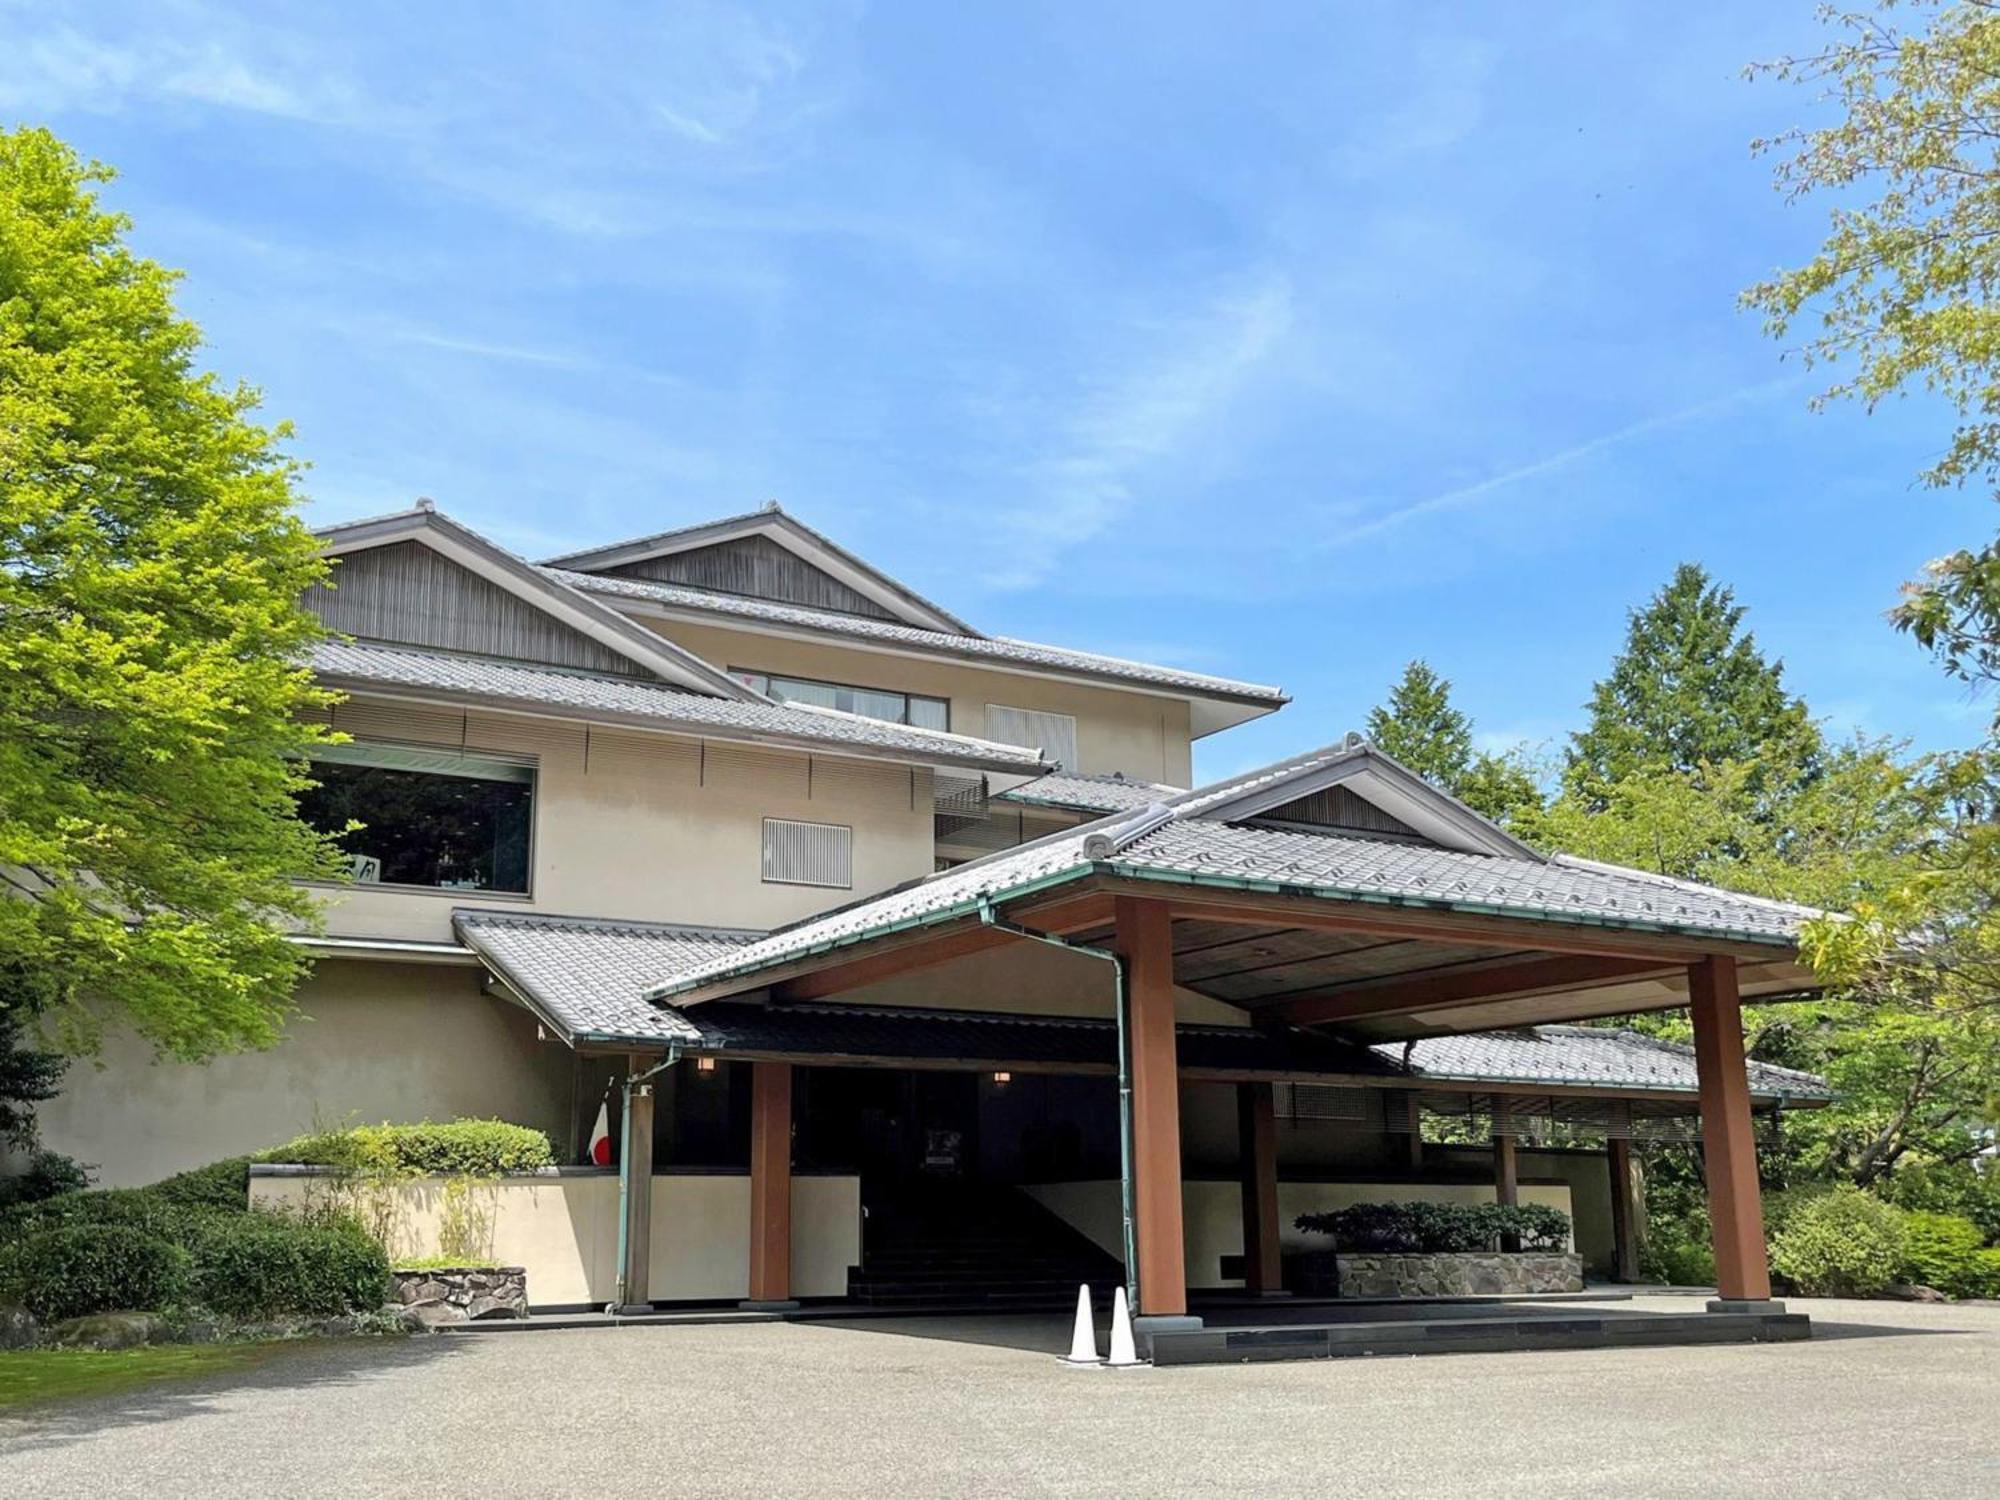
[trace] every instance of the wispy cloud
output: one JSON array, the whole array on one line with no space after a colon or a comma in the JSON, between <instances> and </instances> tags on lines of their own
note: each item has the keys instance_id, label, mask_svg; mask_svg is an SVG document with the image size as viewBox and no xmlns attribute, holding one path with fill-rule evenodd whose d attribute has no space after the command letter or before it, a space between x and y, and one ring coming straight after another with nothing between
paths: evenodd
<instances>
[{"instance_id":1,"label":"wispy cloud","mask_svg":"<svg viewBox=\"0 0 2000 1500\"><path fill-rule=\"evenodd\" d=\"M1061 552L1101 536L1133 503L1135 482L1146 470L1173 459L1213 426L1278 350L1293 325L1292 283L1282 275L1268 274L1210 298L1196 312L1153 331L1142 354L1087 389L1074 415L1059 426L1053 452L1026 471L1033 499L998 518L1011 539L1005 564L986 579L996 589L1028 588L1061 564Z\"/></svg>"},{"instance_id":2,"label":"wispy cloud","mask_svg":"<svg viewBox=\"0 0 2000 1500\"><path fill-rule=\"evenodd\" d=\"M1792 377L1747 386L1676 410L1647 417L1504 472L1412 502L1331 535L1320 544L1323 550L1341 549L1387 534L1427 517L1478 507L1532 480L1558 473L1646 436L1682 426L1734 409L1766 400L1802 384L1798 378Z\"/></svg>"}]
</instances>

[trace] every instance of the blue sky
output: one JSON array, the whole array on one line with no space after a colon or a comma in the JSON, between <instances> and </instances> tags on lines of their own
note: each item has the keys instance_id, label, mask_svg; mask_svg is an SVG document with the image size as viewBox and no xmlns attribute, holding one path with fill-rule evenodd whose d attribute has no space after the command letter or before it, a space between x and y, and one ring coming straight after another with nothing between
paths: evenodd
<instances>
[{"instance_id":1,"label":"blue sky","mask_svg":"<svg viewBox=\"0 0 2000 1500\"><path fill-rule=\"evenodd\" d=\"M533 555L747 509L771 497L984 628L1284 684L1294 706L1202 745L1198 770L1218 775L1354 728L1412 654L1448 674L1487 741L1558 742L1621 638L1626 612L1691 557L1734 586L1761 641L1833 727L1969 744L1986 716L1880 619L1902 578L1991 525L1986 502L1912 488L1946 426L1923 401L1809 413L1810 378L1734 306L1738 289L1817 243L1825 206L1785 207L1747 142L1802 117L1805 94L1740 78L1746 61L1816 44L1811 0L1662 13L1647 5L1180 6L891 6L564 6L0 5L0 117L47 124L123 173L113 192L144 252L187 270L183 304L208 330L216 369L263 386L271 414L295 421L316 523L399 508L419 494Z\"/></svg>"}]
</instances>

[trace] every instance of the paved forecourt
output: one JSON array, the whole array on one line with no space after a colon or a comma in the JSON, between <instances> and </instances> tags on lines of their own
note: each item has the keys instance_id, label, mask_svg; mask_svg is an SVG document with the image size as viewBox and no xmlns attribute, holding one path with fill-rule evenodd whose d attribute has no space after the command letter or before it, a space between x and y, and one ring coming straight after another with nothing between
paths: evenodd
<instances>
[{"instance_id":1,"label":"paved forecourt","mask_svg":"<svg viewBox=\"0 0 2000 1500\"><path fill-rule=\"evenodd\" d=\"M234 1381L162 1387L0 1420L0 1490L10 1496L542 1496L603 1494L832 1496L1195 1493L1451 1497L1925 1495L1931 1500L2000 1494L2000 1307L1806 1301L1816 1337L1807 1343L1485 1354L1125 1371L1064 1369L1067 1320L1035 1318L616 1328L305 1347ZM1686 1299L1646 1298L1633 1305L1672 1311Z\"/></svg>"}]
</instances>

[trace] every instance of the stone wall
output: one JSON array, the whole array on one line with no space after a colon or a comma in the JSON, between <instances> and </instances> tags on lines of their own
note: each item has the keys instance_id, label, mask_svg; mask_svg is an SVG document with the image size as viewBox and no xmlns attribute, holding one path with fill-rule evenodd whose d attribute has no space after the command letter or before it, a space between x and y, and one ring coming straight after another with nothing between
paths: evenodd
<instances>
[{"instance_id":1,"label":"stone wall","mask_svg":"<svg viewBox=\"0 0 2000 1500\"><path fill-rule=\"evenodd\" d=\"M419 1321L429 1325L528 1317L527 1276L523 1267L473 1268L469 1267L392 1272L393 1287L390 1300Z\"/></svg>"},{"instance_id":2,"label":"stone wall","mask_svg":"<svg viewBox=\"0 0 2000 1500\"><path fill-rule=\"evenodd\" d=\"M1398 1253L1338 1254L1337 1259L1339 1295L1349 1297L1395 1297L1541 1294L1583 1291L1582 1257L1573 1253L1523 1252L1519 1253Z\"/></svg>"}]
</instances>

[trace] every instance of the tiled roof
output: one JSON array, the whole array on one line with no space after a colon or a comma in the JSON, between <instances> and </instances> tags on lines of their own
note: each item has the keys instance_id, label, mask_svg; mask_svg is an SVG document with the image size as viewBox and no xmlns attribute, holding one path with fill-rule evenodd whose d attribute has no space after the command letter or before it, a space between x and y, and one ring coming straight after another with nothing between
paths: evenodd
<instances>
[{"instance_id":1,"label":"tiled roof","mask_svg":"<svg viewBox=\"0 0 2000 1500\"><path fill-rule=\"evenodd\" d=\"M397 646L338 640L315 645L312 666L324 677L335 681L461 693L539 707L554 707L642 720L720 737L836 747L845 746L920 762L1020 773L1043 766L1035 750L955 734L887 723L830 709L712 698L634 679Z\"/></svg>"},{"instance_id":2,"label":"tiled roof","mask_svg":"<svg viewBox=\"0 0 2000 1500\"><path fill-rule=\"evenodd\" d=\"M676 1011L641 999L644 988L674 973L743 947L760 935L749 931L461 909L453 913L453 929L464 943L571 1038L660 1042L698 1042L701 1033Z\"/></svg>"},{"instance_id":3,"label":"tiled roof","mask_svg":"<svg viewBox=\"0 0 2000 1500\"><path fill-rule=\"evenodd\" d=\"M1196 816L1202 807L1223 802L1236 782L1218 789L1200 789L1167 804L1168 820L1097 861L1085 855L1085 840L1145 816L1142 811L1099 820L957 868L867 901L778 930L758 943L679 977L659 994L682 993L902 928L951 920L975 910L983 899L1007 899L1099 871L1133 878L1290 892L1325 897L1769 943L1789 948L1805 918L1782 904L1679 882L1670 885L1613 869L1457 851L1335 832L1303 833L1215 822Z\"/></svg>"},{"instance_id":4,"label":"tiled roof","mask_svg":"<svg viewBox=\"0 0 2000 1500\"><path fill-rule=\"evenodd\" d=\"M1093 775L1059 770L997 795L993 800L1101 813L1128 812L1181 794L1184 789L1113 775Z\"/></svg>"},{"instance_id":5,"label":"tiled roof","mask_svg":"<svg viewBox=\"0 0 2000 1500\"><path fill-rule=\"evenodd\" d=\"M1041 668L1098 678L1133 682L1187 694L1279 707L1290 699L1278 688L1003 637L968 636L659 582L544 568L555 580L585 592L643 600L670 607L822 632L973 660Z\"/></svg>"},{"instance_id":6,"label":"tiled roof","mask_svg":"<svg viewBox=\"0 0 2000 1500\"><path fill-rule=\"evenodd\" d=\"M1421 1078L1584 1086L1600 1085L1694 1093L1698 1088L1695 1057L1692 1048L1630 1030L1547 1024L1530 1030L1428 1037L1409 1043L1378 1043L1372 1050L1387 1061L1402 1063L1407 1045L1409 1067ZM1751 1091L1756 1096L1820 1100L1831 1099L1833 1092L1822 1078L1808 1072L1752 1061L1747 1064Z\"/></svg>"}]
</instances>

